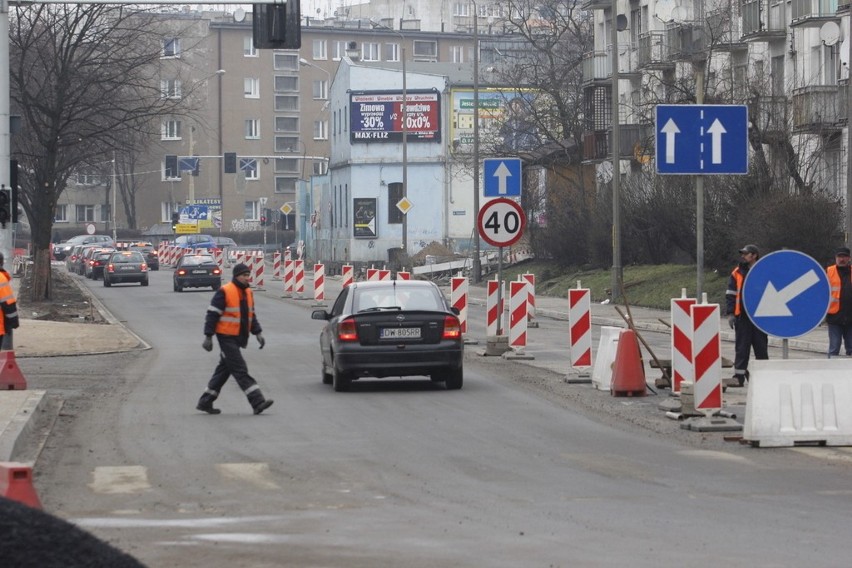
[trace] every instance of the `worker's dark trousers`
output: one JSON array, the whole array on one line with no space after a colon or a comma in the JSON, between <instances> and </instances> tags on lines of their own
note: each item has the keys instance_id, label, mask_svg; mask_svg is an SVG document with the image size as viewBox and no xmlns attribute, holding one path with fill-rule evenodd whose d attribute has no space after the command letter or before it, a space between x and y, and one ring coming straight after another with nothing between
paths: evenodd
<instances>
[{"instance_id":1,"label":"worker's dark trousers","mask_svg":"<svg viewBox=\"0 0 852 568\"><path fill-rule=\"evenodd\" d=\"M764 360L768 359L768 338L767 334L757 328L745 314L736 317L735 326L735 348L734 375L742 385L748 376L747 370L751 351L753 349L756 360Z\"/></svg>"},{"instance_id":2,"label":"worker's dark trousers","mask_svg":"<svg viewBox=\"0 0 852 568\"><path fill-rule=\"evenodd\" d=\"M253 408L265 400L255 379L249 375L246 363L242 355L238 337L216 334L221 350L220 359L208 384L207 390L201 397L200 404L206 405L211 404L217 398L223 386L227 381L229 377L233 375L239 386L247 396L249 402Z\"/></svg>"}]
</instances>

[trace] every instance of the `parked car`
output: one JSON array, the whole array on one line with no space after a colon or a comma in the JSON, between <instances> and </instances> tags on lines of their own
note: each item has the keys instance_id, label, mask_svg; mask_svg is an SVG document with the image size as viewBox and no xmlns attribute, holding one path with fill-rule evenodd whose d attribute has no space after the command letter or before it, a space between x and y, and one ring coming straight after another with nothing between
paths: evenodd
<instances>
[{"instance_id":1,"label":"parked car","mask_svg":"<svg viewBox=\"0 0 852 568\"><path fill-rule=\"evenodd\" d=\"M95 248L99 248L95 245L77 245L72 250L70 254L66 259L66 266L69 272L80 275L84 275L84 270L86 259L86 255Z\"/></svg>"},{"instance_id":2,"label":"parked car","mask_svg":"<svg viewBox=\"0 0 852 568\"><path fill-rule=\"evenodd\" d=\"M112 237L105 235L78 235L54 246L53 255L56 260L64 260L71 251L75 245L96 244L103 246L115 246Z\"/></svg>"},{"instance_id":3,"label":"parked car","mask_svg":"<svg viewBox=\"0 0 852 568\"><path fill-rule=\"evenodd\" d=\"M182 292L184 288L195 287L210 287L214 290L218 290L221 286L221 280L222 272L212 255L202 254L189 254L180 258L173 273L173 289L177 292Z\"/></svg>"},{"instance_id":4,"label":"parked car","mask_svg":"<svg viewBox=\"0 0 852 568\"><path fill-rule=\"evenodd\" d=\"M213 237L214 241L219 248L235 248L239 246L232 238L215 236Z\"/></svg>"},{"instance_id":5,"label":"parked car","mask_svg":"<svg viewBox=\"0 0 852 568\"><path fill-rule=\"evenodd\" d=\"M143 242L137 242L129 245L129 250L135 250L140 252L144 255L150 270L159 270L159 259L158 252L151 243Z\"/></svg>"},{"instance_id":6,"label":"parked car","mask_svg":"<svg viewBox=\"0 0 852 568\"><path fill-rule=\"evenodd\" d=\"M212 236L204 234L193 234L191 235L181 235L175 239L175 246L194 249L207 249L209 250L219 248Z\"/></svg>"},{"instance_id":7,"label":"parked car","mask_svg":"<svg viewBox=\"0 0 852 568\"><path fill-rule=\"evenodd\" d=\"M149 282L148 275L148 267L142 254L137 251L114 251L110 255L104 268L103 274L104 286L109 287L117 283L134 282L138 282L143 286L148 286Z\"/></svg>"},{"instance_id":8,"label":"parked car","mask_svg":"<svg viewBox=\"0 0 852 568\"><path fill-rule=\"evenodd\" d=\"M75 263L80 252L86 245L78 244L71 247L71 248L64 257L65 263L66 268L69 273L73 273L75 270Z\"/></svg>"},{"instance_id":9,"label":"parked car","mask_svg":"<svg viewBox=\"0 0 852 568\"><path fill-rule=\"evenodd\" d=\"M114 249L95 249L88 261L85 267L85 276L91 279L96 280L103 277L104 268Z\"/></svg>"},{"instance_id":10,"label":"parked car","mask_svg":"<svg viewBox=\"0 0 852 568\"><path fill-rule=\"evenodd\" d=\"M451 307L436 284L426 281L394 281L355 283L343 289L333 304L331 311L317 310L312 313L312 319L328 321L320 336L323 384L332 384L335 391L347 391L352 381L367 376L375 377L429 375L433 381L445 383L447 389L461 389L463 382L463 341L457 309Z\"/></svg>"}]
</instances>

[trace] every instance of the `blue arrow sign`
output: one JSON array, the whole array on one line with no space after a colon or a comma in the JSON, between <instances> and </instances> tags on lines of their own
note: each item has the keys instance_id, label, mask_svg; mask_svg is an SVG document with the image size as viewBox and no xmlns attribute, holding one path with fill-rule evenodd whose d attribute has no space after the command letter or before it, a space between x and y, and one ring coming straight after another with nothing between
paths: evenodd
<instances>
[{"instance_id":1,"label":"blue arrow sign","mask_svg":"<svg viewBox=\"0 0 852 568\"><path fill-rule=\"evenodd\" d=\"M484 197L517 197L521 196L522 181L522 173L521 160L518 158L499 158L495 159L487 159L483 160L483 170L484 192Z\"/></svg>"},{"instance_id":2,"label":"blue arrow sign","mask_svg":"<svg viewBox=\"0 0 852 568\"><path fill-rule=\"evenodd\" d=\"M746 105L657 105L656 110L656 165L658 174L690 175L707 174L748 174L748 110Z\"/></svg>"},{"instance_id":3,"label":"blue arrow sign","mask_svg":"<svg viewBox=\"0 0 852 568\"><path fill-rule=\"evenodd\" d=\"M830 288L825 269L813 258L799 251L781 250L767 255L759 260L749 271L743 285L743 304L747 313L756 326L767 334L783 338L799 337L817 327L825 316L830 302Z\"/></svg>"}]
</instances>

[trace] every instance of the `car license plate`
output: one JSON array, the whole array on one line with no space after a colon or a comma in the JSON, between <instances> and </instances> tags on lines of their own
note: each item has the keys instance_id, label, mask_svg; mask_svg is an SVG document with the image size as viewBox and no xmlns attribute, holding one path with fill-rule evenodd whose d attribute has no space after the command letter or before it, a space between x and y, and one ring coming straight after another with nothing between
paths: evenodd
<instances>
[{"instance_id":1,"label":"car license plate","mask_svg":"<svg viewBox=\"0 0 852 568\"><path fill-rule=\"evenodd\" d=\"M193 274L205 274L208 272L205 270L201 269L197 269L192 271Z\"/></svg>"},{"instance_id":2,"label":"car license plate","mask_svg":"<svg viewBox=\"0 0 852 568\"><path fill-rule=\"evenodd\" d=\"M410 327L408 328L382 328L380 332L380 338L383 339L421 338L421 329L418 327Z\"/></svg>"},{"instance_id":3,"label":"car license plate","mask_svg":"<svg viewBox=\"0 0 852 568\"><path fill-rule=\"evenodd\" d=\"M121 265L120 270L125 271L129 270L133 270L136 268L133 266L122 266Z\"/></svg>"}]
</instances>

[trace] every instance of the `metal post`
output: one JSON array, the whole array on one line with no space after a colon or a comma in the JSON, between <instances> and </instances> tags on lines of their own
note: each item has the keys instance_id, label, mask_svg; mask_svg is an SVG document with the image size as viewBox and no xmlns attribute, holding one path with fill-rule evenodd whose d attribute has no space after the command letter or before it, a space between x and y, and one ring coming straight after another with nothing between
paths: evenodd
<instances>
[{"instance_id":1,"label":"metal post","mask_svg":"<svg viewBox=\"0 0 852 568\"><path fill-rule=\"evenodd\" d=\"M472 217L474 242L474 255L472 263L473 281L476 285L481 282L481 263L480 238L476 225L480 207L480 191L479 120L479 52L478 29L478 17L476 3L473 1L474 9L473 15L474 23L473 76L474 101L473 142L473 213Z\"/></svg>"},{"instance_id":2,"label":"metal post","mask_svg":"<svg viewBox=\"0 0 852 568\"><path fill-rule=\"evenodd\" d=\"M701 298L704 284L704 175L697 175L695 180L696 194L696 262L697 266L696 297ZM696 93L696 100L697 104L703 104L704 76L703 67L699 65L695 70Z\"/></svg>"},{"instance_id":3,"label":"metal post","mask_svg":"<svg viewBox=\"0 0 852 568\"><path fill-rule=\"evenodd\" d=\"M845 210L845 244L852 247L852 39L847 39L848 49L849 49L847 63L846 107L847 119L846 123L847 135L847 149L846 189ZM852 34L852 12L847 12L847 17L849 21L849 28L850 34ZM852 35L847 37L852 38Z\"/></svg>"},{"instance_id":4,"label":"metal post","mask_svg":"<svg viewBox=\"0 0 852 568\"><path fill-rule=\"evenodd\" d=\"M403 44L401 48L402 64L402 194L403 198L407 198L408 158L407 151L408 131L407 120L408 116L407 103L407 83L406 60L406 49ZM408 255L408 228L407 213L403 213L402 224L402 246L403 258L407 259ZM404 266L408 262L403 262Z\"/></svg>"},{"instance_id":5,"label":"metal post","mask_svg":"<svg viewBox=\"0 0 852 568\"><path fill-rule=\"evenodd\" d=\"M612 302L620 298L623 280L623 274L621 252L620 185L620 151L619 76L618 43L617 16L618 0L612 0L611 9L612 89L612 146L611 150L612 160L612 245L613 249L612 282Z\"/></svg>"},{"instance_id":6,"label":"metal post","mask_svg":"<svg viewBox=\"0 0 852 568\"><path fill-rule=\"evenodd\" d=\"M9 24L8 1L0 0L0 77L4 78L4 82L0 91L0 181L11 187L10 178L11 143L10 138L10 85L9 40ZM5 229L0 229L0 250L3 254L7 262L11 263L13 258L13 223L9 222Z\"/></svg>"}]
</instances>

